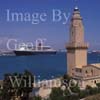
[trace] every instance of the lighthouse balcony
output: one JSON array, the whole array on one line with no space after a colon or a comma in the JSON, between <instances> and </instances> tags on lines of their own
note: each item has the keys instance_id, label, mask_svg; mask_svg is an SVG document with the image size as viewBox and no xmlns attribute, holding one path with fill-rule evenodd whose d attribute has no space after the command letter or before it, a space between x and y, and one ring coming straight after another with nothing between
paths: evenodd
<instances>
[{"instance_id":1,"label":"lighthouse balcony","mask_svg":"<svg viewBox=\"0 0 100 100\"><path fill-rule=\"evenodd\" d=\"M82 48L87 49L89 45L88 43L67 43L66 46L67 49L76 49L74 48L79 49L77 48L81 49Z\"/></svg>"}]
</instances>

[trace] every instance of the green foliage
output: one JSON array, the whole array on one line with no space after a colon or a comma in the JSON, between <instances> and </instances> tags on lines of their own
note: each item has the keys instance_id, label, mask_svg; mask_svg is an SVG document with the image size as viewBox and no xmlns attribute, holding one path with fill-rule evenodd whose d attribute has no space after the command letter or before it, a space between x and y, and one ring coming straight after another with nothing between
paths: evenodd
<instances>
[{"instance_id":1,"label":"green foliage","mask_svg":"<svg viewBox=\"0 0 100 100\"><path fill-rule=\"evenodd\" d=\"M84 98L88 95L86 91L87 90L81 90L79 93L79 97L80 99Z\"/></svg>"},{"instance_id":2,"label":"green foliage","mask_svg":"<svg viewBox=\"0 0 100 100\"><path fill-rule=\"evenodd\" d=\"M5 74L3 82L2 98L4 100L12 100L10 99L14 96L19 96L23 99L20 100L29 100L29 93L32 92L33 88L33 84L34 80L33 76L29 71L25 71L23 74L17 73L9 74ZM23 93L23 97L22 95Z\"/></svg>"},{"instance_id":3,"label":"green foliage","mask_svg":"<svg viewBox=\"0 0 100 100\"><path fill-rule=\"evenodd\" d=\"M77 83L75 86L71 87L72 92L77 93L81 92L80 91L80 89Z\"/></svg>"},{"instance_id":4,"label":"green foliage","mask_svg":"<svg viewBox=\"0 0 100 100\"><path fill-rule=\"evenodd\" d=\"M96 83L96 85L99 89L100 87L100 83Z\"/></svg>"},{"instance_id":5,"label":"green foliage","mask_svg":"<svg viewBox=\"0 0 100 100\"><path fill-rule=\"evenodd\" d=\"M86 89L86 90L88 94L89 95L93 95L98 93L98 88L94 87L96 88L92 88L91 86L87 86Z\"/></svg>"},{"instance_id":6,"label":"green foliage","mask_svg":"<svg viewBox=\"0 0 100 100\"><path fill-rule=\"evenodd\" d=\"M84 99L87 100L100 100L100 94L98 94L96 95L90 96Z\"/></svg>"},{"instance_id":7,"label":"green foliage","mask_svg":"<svg viewBox=\"0 0 100 100\"><path fill-rule=\"evenodd\" d=\"M33 96L35 97L31 100L41 100L43 99L39 96Z\"/></svg>"},{"instance_id":8,"label":"green foliage","mask_svg":"<svg viewBox=\"0 0 100 100\"><path fill-rule=\"evenodd\" d=\"M52 92L50 96L50 100L79 100L79 99L78 95L71 95L67 89L64 91L63 91L59 88L53 88Z\"/></svg>"},{"instance_id":9,"label":"green foliage","mask_svg":"<svg viewBox=\"0 0 100 100\"><path fill-rule=\"evenodd\" d=\"M66 73L63 77L63 80L67 80L68 82L73 78L68 75Z\"/></svg>"},{"instance_id":10,"label":"green foliage","mask_svg":"<svg viewBox=\"0 0 100 100\"><path fill-rule=\"evenodd\" d=\"M50 95L50 100L63 100L64 99L63 92L60 88L54 88L53 87L52 92Z\"/></svg>"}]
</instances>

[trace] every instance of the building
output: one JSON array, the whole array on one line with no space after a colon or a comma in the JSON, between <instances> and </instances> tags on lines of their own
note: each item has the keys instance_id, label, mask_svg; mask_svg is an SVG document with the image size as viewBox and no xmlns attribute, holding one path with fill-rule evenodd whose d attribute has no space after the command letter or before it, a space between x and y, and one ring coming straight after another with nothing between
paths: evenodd
<instances>
[{"instance_id":1,"label":"building","mask_svg":"<svg viewBox=\"0 0 100 100\"><path fill-rule=\"evenodd\" d=\"M52 88L57 88L61 86L61 78L58 78L49 80L44 80L40 82L39 82L33 86L35 86L35 88L39 88L38 91L35 92L36 97L37 96L39 96L43 99L45 99L49 98L50 95L52 91Z\"/></svg>"},{"instance_id":2,"label":"building","mask_svg":"<svg viewBox=\"0 0 100 100\"><path fill-rule=\"evenodd\" d=\"M82 17L81 17L79 9L76 6L75 8L71 19L70 32L70 37L69 42L66 47L67 49L67 67L68 75L73 77L74 78L79 82L79 86L82 88L84 88L88 85L92 86L92 87L96 86L96 83L100 83L100 64L92 64L88 65L87 62L87 55L88 45L89 44L85 43L84 36L84 27L82 21Z\"/></svg>"},{"instance_id":3,"label":"building","mask_svg":"<svg viewBox=\"0 0 100 100\"><path fill-rule=\"evenodd\" d=\"M84 89L84 87L85 89L87 85L92 87L96 87L96 83L100 83L100 64L89 64L91 65L82 66L82 68L75 68L75 74L74 78L79 82L79 86Z\"/></svg>"}]
</instances>

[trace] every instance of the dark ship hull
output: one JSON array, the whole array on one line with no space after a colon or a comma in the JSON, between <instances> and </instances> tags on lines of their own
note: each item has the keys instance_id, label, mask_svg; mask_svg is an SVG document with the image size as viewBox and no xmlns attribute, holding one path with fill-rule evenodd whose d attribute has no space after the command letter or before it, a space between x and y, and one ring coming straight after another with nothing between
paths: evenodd
<instances>
[{"instance_id":1,"label":"dark ship hull","mask_svg":"<svg viewBox=\"0 0 100 100\"><path fill-rule=\"evenodd\" d=\"M18 56L25 56L32 55L36 55L49 54L56 54L58 52L54 51L14 51L15 55Z\"/></svg>"}]
</instances>

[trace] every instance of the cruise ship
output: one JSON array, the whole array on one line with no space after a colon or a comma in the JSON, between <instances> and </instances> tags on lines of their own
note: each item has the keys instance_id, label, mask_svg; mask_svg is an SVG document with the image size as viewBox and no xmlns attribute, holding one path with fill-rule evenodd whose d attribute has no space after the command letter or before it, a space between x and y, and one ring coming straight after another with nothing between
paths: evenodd
<instances>
[{"instance_id":1,"label":"cruise ship","mask_svg":"<svg viewBox=\"0 0 100 100\"><path fill-rule=\"evenodd\" d=\"M42 40L36 40L36 45L32 47L23 46L15 50L14 51L15 55L17 56L21 56L34 55L47 54L56 54L57 51L52 48L49 46L45 46Z\"/></svg>"}]
</instances>

